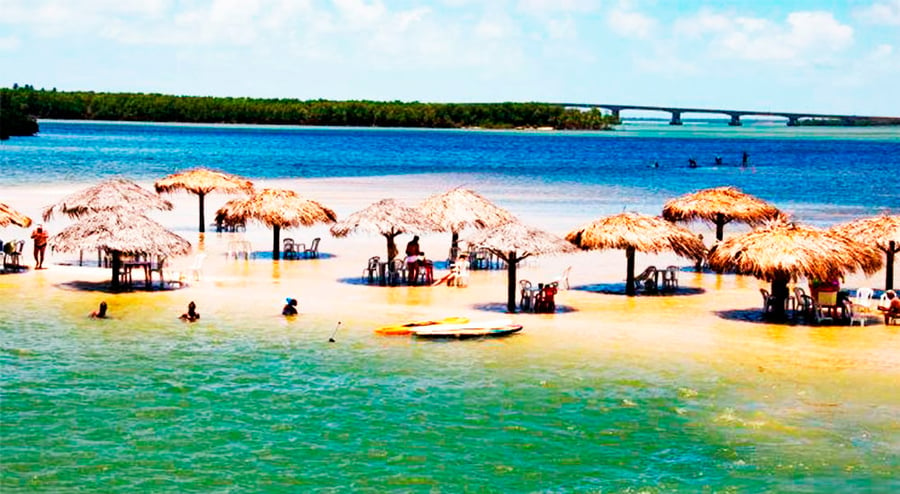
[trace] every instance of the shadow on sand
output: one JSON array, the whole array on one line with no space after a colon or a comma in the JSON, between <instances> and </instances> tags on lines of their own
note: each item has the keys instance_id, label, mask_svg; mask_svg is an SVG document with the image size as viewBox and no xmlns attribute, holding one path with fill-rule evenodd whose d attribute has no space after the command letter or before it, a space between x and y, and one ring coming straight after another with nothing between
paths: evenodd
<instances>
[{"instance_id":1,"label":"shadow on sand","mask_svg":"<svg viewBox=\"0 0 900 494\"><path fill-rule=\"evenodd\" d=\"M838 319L833 321L829 320L817 324L802 317L795 317L791 314L782 319L778 319L766 316L761 308L750 308L746 309L735 309L719 311L715 311L715 314L722 319L733 321L747 322L764 325L789 326L814 327L849 327L849 322ZM875 317L867 319L867 326L874 323L877 324Z\"/></svg>"},{"instance_id":2,"label":"shadow on sand","mask_svg":"<svg viewBox=\"0 0 900 494\"><path fill-rule=\"evenodd\" d=\"M136 283L132 286L121 286L114 289L109 281L96 282L90 281L70 281L57 284L56 286L63 290L111 293L144 292L169 291L178 290L187 286L177 283L166 283L163 285L157 282L148 287L142 282Z\"/></svg>"},{"instance_id":3,"label":"shadow on sand","mask_svg":"<svg viewBox=\"0 0 900 494\"><path fill-rule=\"evenodd\" d=\"M478 304L471 306L476 310L495 313L509 314L507 311L507 307L506 303L498 303L490 303ZM578 310L572 307L558 304L557 303L555 313L538 313L522 311L517 308L516 314L521 314L543 316L555 314L576 312Z\"/></svg>"},{"instance_id":4,"label":"shadow on sand","mask_svg":"<svg viewBox=\"0 0 900 494\"><path fill-rule=\"evenodd\" d=\"M614 284L595 284L574 286L569 289L572 290L626 296L625 289L626 285L623 283L616 283ZM690 287L680 287L674 290L660 291L656 293L639 292L637 296L644 297L662 297L685 296L691 296L704 294L706 290L702 288Z\"/></svg>"},{"instance_id":5,"label":"shadow on sand","mask_svg":"<svg viewBox=\"0 0 900 494\"><path fill-rule=\"evenodd\" d=\"M320 252L317 258L313 258L300 256L293 258L287 259L283 257L283 252L280 256L279 261L284 262L307 261L330 259L337 257L336 255L324 252ZM273 261L272 256L272 250L266 251L255 251L250 253L250 261ZM236 260L246 260L239 256Z\"/></svg>"}]
</instances>

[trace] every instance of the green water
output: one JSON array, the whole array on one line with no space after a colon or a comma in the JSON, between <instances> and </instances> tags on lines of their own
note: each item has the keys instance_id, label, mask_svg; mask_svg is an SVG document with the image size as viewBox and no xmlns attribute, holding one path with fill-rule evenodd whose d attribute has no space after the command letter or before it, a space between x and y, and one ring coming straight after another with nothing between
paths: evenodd
<instances>
[{"instance_id":1,"label":"green water","mask_svg":"<svg viewBox=\"0 0 900 494\"><path fill-rule=\"evenodd\" d=\"M51 310L43 320L28 316L41 313L35 302L23 299L21 312L6 304L0 328L2 407L1 492L294 492L316 489L337 491L654 492L862 491L885 492L900 490L900 438L895 381L852 371L801 370L789 376L753 365L674 355L651 358L640 352L602 348L586 351L576 340L562 337L536 342L527 334L499 340L440 342L377 338L368 331L342 330L331 345L326 341L332 328L323 321L240 320L163 323L157 318L142 326L117 320L93 321Z\"/></svg>"}]
</instances>

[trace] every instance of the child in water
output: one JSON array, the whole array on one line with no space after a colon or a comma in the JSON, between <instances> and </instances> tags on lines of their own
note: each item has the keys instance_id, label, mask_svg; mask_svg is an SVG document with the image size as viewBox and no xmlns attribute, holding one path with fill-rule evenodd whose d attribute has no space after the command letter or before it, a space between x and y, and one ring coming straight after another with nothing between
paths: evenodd
<instances>
[{"instance_id":1,"label":"child in water","mask_svg":"<svg viewBox=\"0 0 900 494\"><path fill-rule=\"evenodd\" d=\"M286 301L287 303L284 305L282 313L285 316L293 316L298 314L298 310L297 307L298 303L296 299L292 298L287 298Z\"/></svg>"},{"instance_id":2,"label":"child in water","mask_svg":"<svg viewBox=\"0 0 900 494\"><path fill-rule=\"evenodd\" d=\"M192 300L188 306L188 311L180 316L180 320L181 319L187 322L192 322L196 321L200 318L200 314L196 310L196 305Z\"/></svg>"}]
</instances>

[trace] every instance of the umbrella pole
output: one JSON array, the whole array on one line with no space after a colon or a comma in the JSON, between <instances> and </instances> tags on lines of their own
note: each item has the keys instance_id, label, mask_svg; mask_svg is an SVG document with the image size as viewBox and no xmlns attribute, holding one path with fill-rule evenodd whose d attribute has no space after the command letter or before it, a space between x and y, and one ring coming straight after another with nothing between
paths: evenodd
<instances>
[{"instance_id":1,"label":"umbrella pole","mask_svg":"<svg viewBox=\"0 0 900 494\"><path fill-rule=\"evenodd\" d=\"M518 260L515 251L510 251L507 261L508 266L507 311L509 313L516 313L516 289L517 277L516 268Z\"/></svg>"},{"instance_id":2,"label":"umbrella pole","mask_svg":"<svg viewBox=\"0 0 900 494\"><path fill-rule=\"evenodd\" d=\"M111 287L116 291L120 286L120 275L121 261L120 252L116 251L112 251L112 274Z\"/></svg>"},{"instance_id":3,"label":"umbrella pole","mask_svg":"<svg viewBox=\"0 0 900 494\"><path fill-rule=\"evenodd\" d=\"M395 239L396 234L385 234L387 241L387 248L388 262L392 261L398 254L398 250L396 246Z\"/></svg>"},{"instance_id":4,"label":"umbrella pole","mask_svg":"<svg viewBox=\"0 0 900 494\"><path fill-rule=\"evenodd\" d=\"M451 240L450 261L454 262L458 256L459 252L458 253L459 234L457 231L453 231Z\"/></svg>"},{"instance_id":5,"label":"umbrella pole","mask_svg":"<svg viewBox=\"0 0 900 494\"><path fill-rule=\"evenodd\" d=\"M788 284L788 278L776 277L771 284L771 294L774 299L774 305L772 309L772 315L774 319L779 320L786 319L786 302L789 295Z\"/></svg>"},{"instance_id":6,"label":"umbrella pole","mask_svg":"<svg viewBox=\"0 0 900 494\"><path fill-rule=\"evenodd\" d=\"M721 242L723 240L724 230L725 221L723 213L717 213L716 226L716 235L717 241Z\"/></svg>"},{"instance_id":7,"label":"umbrella pole","mask_svg":"<svg viewBox=\"0 0 900 494\"><path fill-rule=\"evenodd\" d=\"M889 243L886 253L886 265L885 267L886 273L885 290L889 290L893 289L894 267L895 254L898 250L895 241L891 240Z\"/></svg>"},{"instance_id":8,"label":"umbrella pole","mask_svg":"<svg viewBox=\"0 0 900 494\"><path fill-rule=\"evenodd\" d=\"M205 193L198 193L199 201L199 233L205 233L204 203Z\"/></svg>"},{"instance_id":9,"label":"umbrella pole","mask_svg":"<svg viewBox=\"0 0 900 494\"><path fill-rule=\"evenodd\" d=\"M274 224L273 229L273 245L272 260L279 260L280 256L280 226Z\"/></svg>"},{"instance_id":10,"label":"umbrella pole","mask_svg":"<svg viewBox=\"0 0 900 494\"><path fill-rule=\"evenodd\" d=\"M635 296L634 278L635 264L635 251L634 247L627 247L626 250L627 267L626 288L626 296Z\"/></svg>"}]
</instances>

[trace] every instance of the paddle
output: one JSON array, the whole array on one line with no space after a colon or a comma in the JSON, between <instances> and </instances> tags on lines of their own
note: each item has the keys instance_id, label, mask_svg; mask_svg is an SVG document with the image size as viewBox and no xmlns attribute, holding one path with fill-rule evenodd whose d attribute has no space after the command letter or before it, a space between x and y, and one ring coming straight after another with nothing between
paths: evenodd
<instances>
[{"instance_id":1,"label":"paddle","mask_svg":"<svg viewBox=\"0 0 900 494\"><path fill-rule=\"evenodd\" d=\"M331 334L328 341L331 343L334 343L335 341L334 337L337 331L341 324L341 321L338 321L336 326Z\"/></svg>"}]
</instances>

